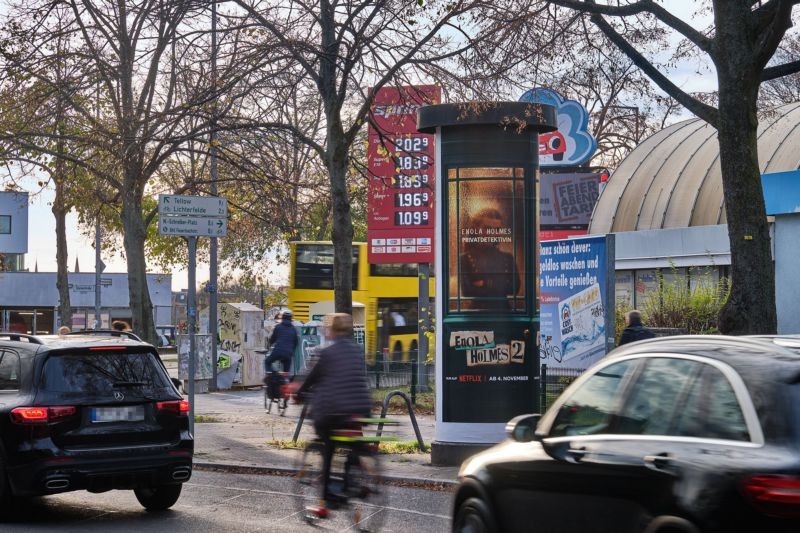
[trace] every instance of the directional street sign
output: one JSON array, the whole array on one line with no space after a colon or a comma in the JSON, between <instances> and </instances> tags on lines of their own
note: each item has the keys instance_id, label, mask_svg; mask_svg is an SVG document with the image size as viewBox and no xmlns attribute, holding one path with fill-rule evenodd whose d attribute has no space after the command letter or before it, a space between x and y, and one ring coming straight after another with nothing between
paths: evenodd
<instances>
[{"instance_id":1,"label":"directional street sign","mask_svg":"<svg viewBox=\"0 0 800 533\"><path fill-rule=\"evenodd\" d=\"M159 234L164 235L206 237L225 237L227 233L227 202L226 198L214 197L171 195L159 195Z\"/></svg>"},{"instance_id":2,"label":"directional street sign","mask_svg":"<svg viewBox=\"0 0 800 533\"><path fill-rule=\"evenodd\" d=\"M159 234L164 235L208 237L224 237L227 233L227 219L223 218L197 217L183 216L161 216L159 219Z\"/></svg>"},{"instance_id":3,"label":"directional street sign","mask_svg":"<svg viewBox=\"0 0 800 533\"><path fill-rule=\"evenodd\" d=\"M217 197L174 195L159 195L158 211L160 215L182 215L200 217L209 217L226 218L228 215L227 200L225 198Z\"/></svg>"}]
</instances>

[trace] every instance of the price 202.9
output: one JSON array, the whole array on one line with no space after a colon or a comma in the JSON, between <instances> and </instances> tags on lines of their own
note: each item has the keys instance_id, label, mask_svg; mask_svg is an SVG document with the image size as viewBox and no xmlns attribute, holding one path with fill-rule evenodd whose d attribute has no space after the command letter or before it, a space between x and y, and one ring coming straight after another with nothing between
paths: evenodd
<instances>
[{"instance_id":1,"label":"price 202.9","mask_svg":"<svg viewBox=\"0 0 800 533\"><path fill-rule=\"evenodd\" d=\"M403 137L401 138L394 138L393 143L398 150L406 152L419 152L427 150L429 146L429 137Z\"/></svg>"}]
</instances>

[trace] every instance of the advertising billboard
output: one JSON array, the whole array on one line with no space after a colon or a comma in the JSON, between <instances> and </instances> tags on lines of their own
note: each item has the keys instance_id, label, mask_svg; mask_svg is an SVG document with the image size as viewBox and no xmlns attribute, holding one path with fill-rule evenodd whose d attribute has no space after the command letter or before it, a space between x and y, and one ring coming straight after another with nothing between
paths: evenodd
<instances>
[{"instance_id":1,"label":"advertising billboard","mask_svg":"<svg viewBox=\"0 0 800 533\"><path fill-rule=\"evenodd\" d=\"M541 242L540 249L540 362L551 368L585 369L601 358L614 347L614 292L615 284L613 235L603 235Z\"/></svg>"},{"instance_id":2,"label":"advertising billboard","mask_svg":"<svg viewBox=\"0 0 800 533\"><path fill-rule=\"evenodd\" d=\"M368 229L368 259L371 264L396 263L433 263L434 217L435 135L417 132L417 110L423 105L440 103L441 89L436 86L383 87L377 91L371 110L368 137L368 169L369 179L367 217Z\"/></svg>"},{"instance_id":3,"label":"advertising billboard","mask_svg":"<svg viewBox=\"0 0 800 533\"><path fill-rule=\"evenodd\" d=\"M539 149L539 166L543 169L547 167L554 167L577 166L589 161L596 150L597 142L593 135L588 131L588 113L585 107L575 100L566 99L554 90L545 88L536 88L525 92L519 100L523 102L533 102L551 105L556 108L558 116L558 131L543 133L538 137Z\"/></svg>"}]
</instances>

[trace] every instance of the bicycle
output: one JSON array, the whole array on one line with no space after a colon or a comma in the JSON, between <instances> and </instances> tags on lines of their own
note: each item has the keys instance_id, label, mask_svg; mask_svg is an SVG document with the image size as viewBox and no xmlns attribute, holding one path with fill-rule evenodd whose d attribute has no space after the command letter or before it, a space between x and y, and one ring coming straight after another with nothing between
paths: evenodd
<instances>
[{"instance_id":1,"label":"bicycle","mask_svg":"<svg viewBox=\"0 0 800 533\"><path fill-rule=\"evenodd\" d=\"M336 446L330 473L329 490L339 496L336 502L325 502L322 497L323 489L323 471L324 443L318 439L308 442L295 465L295 493L296 511L307 523L315 525L322 519L331 521L330 526L337 530L356 528L361 531L379 531L385 519L388 494L384 485L378 450L379 442L394 439L390 436L385 437L365 436L362 429L367 424L396 425L395 421L387 419L372 419L354 418L350 427L334 432L332 439ZM350 513L333 515L331 511L347 507Z\"/></svg>"},{"instance_id":2,"label":"bicycle","mask_svg":"<svg viewBox=\"0 0 800 533\"><path fill-rule=\"evenodd\" d=\"M289 395L287 386L289 382L289 373L279 371L280 363L275 362L272 366L272 370L267 374L264 387L264 407L267 413L271 413L272 405L277 403L278 412L280 416L284 416L288 405Z\"/></svg>"}]
</instances>

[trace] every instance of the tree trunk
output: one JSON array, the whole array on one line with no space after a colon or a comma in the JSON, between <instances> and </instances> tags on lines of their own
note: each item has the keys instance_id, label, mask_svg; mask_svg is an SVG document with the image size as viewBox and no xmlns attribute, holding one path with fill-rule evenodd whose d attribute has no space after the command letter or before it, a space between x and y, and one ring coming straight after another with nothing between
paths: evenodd
<instances>
[{"instance_id":1,"label":"tree trunk","mask_svg":"<svg viewBox=\"0 0 800 533\"><path fill-rule=\"evenodd\" d=\"M72 316L68 277L68 248L66 234L66 215L68 211L64 199L63 172L59 177L55 181L55 196L52 208L56 224L56 246L57 276L56 283L59 294L59 301L58 312L61 325L72 326ZM58 172L59 168L63 169L64 163L59 159L56 163Z\"/></svg>"},{"instance_id":2,"label":"tree trunk","mask_svg":"<svg viewBox=\"0 0 800 533\"><path fill-rule=\"evenodd\" d=\"M329 158L328 167L331 187L332 209L332 238L334 246L334 299L336 312L340 312L352 314L353 307L352 294L352 273L353 269L352 256L353 227L351 217L349 197L346 184L347 166L347 147L337 144L329 136L329 149L332 154Z\"/></svg>"},{"instance_id":3,"label":"tree trunk","mask_svg":"<svg viewBox=\"0 0 800 533\"><path fill-rule=\"evenodd\" d=\"M747 53L749 45L744 41L736 43L734 38L728 38L725 48L718 50L721 60L717 60L719 95L719 113L718 136L720 160L731 253L731 295L719 313L719 330L727 334L767 334L776 333L775 278L768 223L762 189L758 158L757 135L758 122L756 110L759 80L746 74L754 71Z\"/></svg>"},{"instance_id":4,"label":"tree trunk","mask_svg":"<svg viewBox=\"0 0 800 533\"><path fill-rule=\"evenodd\" d=\"M132 327L135 333L139 335L146 341L157 345L157 340L153 315L153 308L147 284L145 255L144 246L146 234L144 222L142 215L141 199L130 189L124 192L123 197L121 217L124 233L124 242L128 271L129 297L132 316Z\"/></svg>"}]
</instances>

